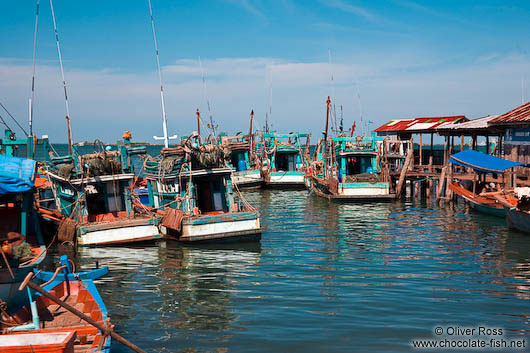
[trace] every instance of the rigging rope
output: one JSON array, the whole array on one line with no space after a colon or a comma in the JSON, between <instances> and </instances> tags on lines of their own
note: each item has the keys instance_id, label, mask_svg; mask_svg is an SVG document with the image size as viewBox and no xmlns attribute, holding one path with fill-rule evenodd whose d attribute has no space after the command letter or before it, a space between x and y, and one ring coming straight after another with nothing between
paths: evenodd
<instances>
[{"instance_id":1,"label":"rigging rope","mask_svg":"<svg viewBox=\"0 0 530 353\"><path fill-rule=\"evenodd\" d=\"M56 39L56 43L58 52L58 56L60 65L61 75L63 86L65 98L66 114L68 117L70 116L67 92L67 88L65 80L62 58L59 39L56 22L53 5L53 0L50 0L51 13L52 15L54 30Z\"/></svg>"},{"instance_id":2,"label":"rigging rope","mask_svg":"<svg viewBox=\"0 0 530 353\"><path fill-rule=\"evenodd\" d=\"M0 105L7 113L17 125L24 133L27 137L28 135L28 133L26 131L18 122L14 117L0 101ZM11 128L10 130L12 131Z\"/></svg>"}]
</instances>

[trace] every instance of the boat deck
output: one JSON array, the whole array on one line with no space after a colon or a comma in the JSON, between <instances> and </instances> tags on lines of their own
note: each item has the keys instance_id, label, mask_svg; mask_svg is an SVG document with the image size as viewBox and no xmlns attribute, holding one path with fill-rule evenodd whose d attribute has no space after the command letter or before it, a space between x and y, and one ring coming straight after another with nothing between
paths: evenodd
<instances>
[{"instance_id":1,"label":"boat deck","mask_svg":"<svg viewBox=\"0 0 530 353\"><path fill-rule=\"evenodd\" d=\"M100 342L101 336L98 330L74 314L46 298L38 297L37 302L38 309L41 326L39 330L26 331L13 333L21 338L31 341L31 334L36 333L44 333L75 332L74 352L93 352ZM68 304L99 322L103 322L101 310L89 291L75 282L70 282L70 295L67 294L66 284L62 283L50 291L51 294L55 295ZM27 307L21 310L14 315L21 322L26 322L30 321L31 315Z\"/></svg>"}]
</instances>

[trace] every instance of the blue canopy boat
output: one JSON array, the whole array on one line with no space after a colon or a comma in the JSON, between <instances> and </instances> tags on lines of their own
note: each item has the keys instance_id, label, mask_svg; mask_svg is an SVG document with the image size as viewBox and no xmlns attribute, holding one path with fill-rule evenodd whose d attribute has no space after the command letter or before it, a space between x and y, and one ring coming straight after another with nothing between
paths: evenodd
<instances>
[{"instance_id":1,"label":"blue canopy boat","mask_svg":"<svg viewBox=\"0 0 530 353\"><path fill-rule=\"evenodd\" d=\"M497 189L490 189L485 180L486 174L491 173L504 175L505 171L514 167L524 165L524 163L520 163L507 160L486 154L473 150L466 150L461 152L451 155L449 161L453 164L473 169L478 177L478 180L474 180L466 185L464 181L457 181L453 182L448 185L449 189L466 200L470 202L471 207L480 212L499 217L505 217L506 213L503 206L496 196L503 192L500 189L501 185L497 185Z\"/></svg>"},{"instance_id":2,"label":"blue canopy boat","mask_svg":"<svg viewBox=\"0 0 530 353\"><path fill-rule=\"evenodd\" d=\"M34 184L36 173L36 162L33 160L4 155L0 155L0 220L0 240L2 244L0 263L0 299L10 307L24 303L26 296L18 291L18 287L28 273L41 263L46 258L46 248L44 244L39 224L37 213L34 208Z\"/></svg>"}]
</instances>

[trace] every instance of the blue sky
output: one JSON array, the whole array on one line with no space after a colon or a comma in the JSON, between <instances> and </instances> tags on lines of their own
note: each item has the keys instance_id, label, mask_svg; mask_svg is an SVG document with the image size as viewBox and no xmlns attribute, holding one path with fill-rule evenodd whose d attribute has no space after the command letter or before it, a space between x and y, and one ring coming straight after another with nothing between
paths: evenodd
<instances>
[{"instance_id":1,"label":"blue sky","mask_svg":"<svg viewBox=\"0 0 530 353\"><path fill-rule=\"evenodd\" d=\"M269 105L269 86L272 79L272 125L279 131L309 131L316 135L323 129L326 97L330 95L337 106L343 105L345 122L348 126L362 114L368 130L396 118L464 114L469 118L502 113L520 104L522 85L525 99L530 95L530 25L530 1L353 1L237 0L181 1L152 0L163 72L170 134L187 134L195 127L194 112L197 107L207 116L205 95L211 102L213 116L220 129L231 133L247 130L250 108L255 110L258 123L263 125ZM161 134L161 114L156 67L147 0L112 1L100 2L54 0L69 95L74 140L115 141L125 129L131 130L135 139L151 141L151 136ZM30 91L35 2L29 1L4 1L0 3L0 100L22 123L27 124L27 107ZM53 142L66 141L65 114L49 1L42 0L39 21L35 114L35 129L38 135L48 134ZM206 95L202 84L199 55L206 73Z\"/></svg>"}]
</instances>

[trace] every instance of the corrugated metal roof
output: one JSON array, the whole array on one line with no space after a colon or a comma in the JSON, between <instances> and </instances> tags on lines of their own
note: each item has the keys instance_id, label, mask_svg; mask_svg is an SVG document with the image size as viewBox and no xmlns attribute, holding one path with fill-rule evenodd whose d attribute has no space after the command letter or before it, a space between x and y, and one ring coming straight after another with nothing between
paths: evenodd
<instances>
[{"instance_id":1,"label":"corrugated metal roof","mask_svg":"<svg viewBox=\"0 0 530 353\"><path fill-rule=\"evenodd\" d=\"M529 102L516 108L508 112L497 117L497 118L490 121L490 124L501 124L526 123L530 123L530 102Z\"/></svg>"},{"instance_id":2,"label":"corrugated metal roof","mask_svg":"<svg viewBox=\"0 0 530 353\"><path fill-rule=\"evenodd\" d=\"M488 122L498 117L500 115L491 115L489 116L483 117L471 120L465 122L455 123L450 123L439 127L435 130L467 130L484 129L488 129Z\"/></svg>"},{"instance_id":3,"label":"corrugated metal roof","mask_svg":"<svg viewBox=\"0 0 530 353\"><path fill-rule=\"evenodd\" d=\"M461 121L469 121L465 116L461 115L462 116L434 117L426 117L411 119L393 120L376 129L375 132L396 132L394 133L403 132L417 133L424 132L434 132L434 129L453 123Z\"/></svg>"}]
</instances>

